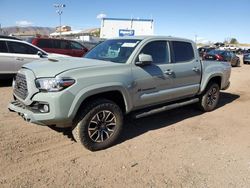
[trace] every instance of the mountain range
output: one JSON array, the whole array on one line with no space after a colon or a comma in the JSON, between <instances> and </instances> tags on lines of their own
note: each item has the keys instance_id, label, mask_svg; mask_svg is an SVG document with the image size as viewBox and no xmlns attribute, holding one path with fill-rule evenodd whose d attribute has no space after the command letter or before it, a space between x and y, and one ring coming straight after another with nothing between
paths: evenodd
<instances>
[{"instance_id":1,"label":"mountain range","mask_svg":"<svg viewBox=\"0 0 250 188\"><path fill-rule=\"evenodd\" d=\"M49 35L51 33L55 32L55 28L49 27L42 27L34 26L24 27L14 26L12 27L6 27L0 28L0 34L9 35L27 35L34 35L38 34L43 35Z\"/></svg>"}]
</instances>

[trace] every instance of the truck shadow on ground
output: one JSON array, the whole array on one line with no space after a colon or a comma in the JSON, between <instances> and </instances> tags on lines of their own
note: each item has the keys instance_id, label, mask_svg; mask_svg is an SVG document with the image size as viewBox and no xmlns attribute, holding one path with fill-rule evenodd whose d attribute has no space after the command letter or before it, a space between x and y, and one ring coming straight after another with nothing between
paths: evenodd
<instances>
[{"instance_id":1,"label":"truck shadow on ground","mask_svg":"<svg viewBox=\"0 0 250 188\"><path fill-rule=\"evenodd\" d=\"M189 105L181 108L177 108L172 110L167 111L140 119L127 119L124 126L124 130L120 140L118 144L130 139L132 139L145 133L149 131L159 129L165 127L171 126L178 122L180 122L186 119L201 115L205 112L200 111L195 104L193 105ZM218 104L217 109L222 107L236 100L241 97L238 95L224 92L220 92L220 99Z\"/></svg>"},{"instance_id":2,"label":"truck shadow on ground","mask_svg":"<svg viewBox=\"0 0 250 188\"><path fill-rule=\"evenodd\" d=\"M13 79L0 79L0 87L8 87L12 86L12 83Z\"/></svg>"},{"instance_id":3,"label":"truck shadow on ground","mask_svg":"<svg viewBox=\"0 0 250 188\"><path fill-rule=\"evenodd\" d=\"M134 119L130 118L129 117L125 118L124 127L121 137L117 143L115 145L119 144L127 140L129 140L141 135L149 131L154 130L173 125L176 123L192 117L198 116L204 113L198 109L197 109L195 105L191 105L171 110L150 116L138 119ZM218 104L217 109L222 107L236 100L241 97L238 95L224 92L220 92L220 100ZM66 136L70 139L74 140L73 136L71 132L71 129L64 129L52 127L49 127L52 129L56 131L61 133Z\"/></svg>"}]
</instances>

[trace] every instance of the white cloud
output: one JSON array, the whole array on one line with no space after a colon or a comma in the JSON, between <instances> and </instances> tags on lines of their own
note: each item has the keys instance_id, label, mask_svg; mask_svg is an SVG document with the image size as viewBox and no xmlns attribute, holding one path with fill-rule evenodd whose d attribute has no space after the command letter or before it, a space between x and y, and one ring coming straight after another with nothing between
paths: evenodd
<instances>
[{"instance_id":1,"label":"white cloud","mask_svg":"<svg viewBox=\"0 0 250 188\"><path fill-rule=\"evenodd\" d=\"M98 19L102 19L106 17L107 17L107 15L103 13L99 13L101 14L98 14L96 18Z\"/></svg>"},{"instance_id":2,"label":"white cloud","mask_svg":"<svg viewBox=\"0 0 250 188\"><path fill-rule=\"evenodd\" d=\"M24 27L33 25L33 23L29 21L25 20L19 20L21 21L16 21L16 25L19 26Z\"/></svg>"}]
</instances>

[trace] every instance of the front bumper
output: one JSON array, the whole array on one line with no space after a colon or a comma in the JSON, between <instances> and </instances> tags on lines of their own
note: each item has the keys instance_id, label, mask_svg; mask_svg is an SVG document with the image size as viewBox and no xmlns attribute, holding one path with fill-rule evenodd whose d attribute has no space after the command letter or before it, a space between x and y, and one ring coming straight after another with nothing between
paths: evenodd
<instances>
[{"instance_id":1,"label":"front bumper","mask_svg":"<svg viewBox=\"0 0 250 188\"><path fill-rule=\"evenodd\" d=\"M22 102L17 99L11 102L8 107L10 111L18 113L24 120L33 123L40 125L45 125L50 126L52 125L58 127L68 127L72 126L73 117L69 117L69 110L73 101L74 97L71 93L66 91L67 92L55 93L39 93L35 94L32 98L32 103L30 104L26 104ZM49 112L40 112L39 110L35 109L34 108L34 103L44 104L44 103L48 104L49 108ZM47 102L42 102L45 101Z\"/></svg>"},{"instance_id":2,"label":"front bumper","mask_svg":"<svg viewBox=\"0 0 250 188\"><path fill-rule=\"evenodd\" d=\"M34 117L36 116L32 111L28 110L26 106L21 103L17 101L13 101L9 104L8 108L11 112L15 112L19 115L26 121L37 124L42 125L47 125L45 124L41 121L37 121L38 118Z\"/></svg>"},{"instance_id":3,"label":"front bumper","mask_svg":"<svg viewBox=\"0 0 250 188\"><path fill-rule=\"evenodd\" d=\"M58 127L70 127L72 124L73 114L69 114L70 109L73 101L75 97L73 93L66 89L62 91L58 92L40 92L37 88L35 84L36 77L32 71L28 69L21 69L18 71L18 75L19 75L13 83L14 95L14 101L10 103L8 107L10 111L18 113L21 116L27 121L37 124L42 125L54 125ZM47 108L42 109L41 106Z\"/></svg>"}]
</instances>

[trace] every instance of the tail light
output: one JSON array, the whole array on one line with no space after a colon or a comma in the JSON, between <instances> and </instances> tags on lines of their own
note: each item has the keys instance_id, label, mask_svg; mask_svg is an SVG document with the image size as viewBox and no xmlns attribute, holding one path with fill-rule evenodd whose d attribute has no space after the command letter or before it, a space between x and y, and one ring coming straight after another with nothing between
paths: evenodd
<instances>
[{"instance_id":1,"label":"tail light","mask_svg":"<svg viewBox=\"0 0 250 188\"><path fill-rule=\"evenodd\" d=\"M203 61L204 60L206 56L206 54L205 52L202 56Z\"/></svg>"},{"instance_id":2,"label":"tail light","mask_svg":"<svg viewBox=\"0 0 250 188\"><path fill-rule=\"evenodd\" d=\"M216 56L215 54L216 60L221 61L223 61L223 57L220 55L216 54Z\"/></svg>"}]
</instances>

